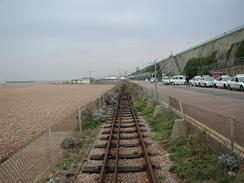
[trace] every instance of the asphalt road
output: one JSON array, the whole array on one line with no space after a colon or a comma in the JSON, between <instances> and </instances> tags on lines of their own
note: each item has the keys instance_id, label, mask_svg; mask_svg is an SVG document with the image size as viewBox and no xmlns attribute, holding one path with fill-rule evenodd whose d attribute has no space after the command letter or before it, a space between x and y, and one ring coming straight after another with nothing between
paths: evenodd
<instances>
[{"instance_id":1,"label":"asphalt road","mask_svg":"<svg viewBox=\"0 0 244 183\"><path fill-rule=\"evenodd\" d=\"M225 89L207 88L190 87L182 86L172 86L164 85L161 83L157 84L158 88L159 98L164 101L168 103L168 97L170 96L180 100L184 103L192 105L205 110L220 114L226 117L235 116L237 120L244 123L244 92L236 91L230 91ZM154 91L154 83L144 82L146 81L140 81L139 83L143 88L147 88ZM134 82L137 83L139 82Z\"/></svg>"}]
</instances>

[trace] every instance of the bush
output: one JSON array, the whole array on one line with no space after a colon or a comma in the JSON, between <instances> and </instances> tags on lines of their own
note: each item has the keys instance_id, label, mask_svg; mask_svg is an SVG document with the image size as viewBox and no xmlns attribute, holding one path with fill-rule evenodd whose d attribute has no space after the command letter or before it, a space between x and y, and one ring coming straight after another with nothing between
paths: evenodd
<instances>
[{"instance_id":1,"label":"bush","mask_svg":"<svg viewBox=\"0 0 244 183\"><path fill-rule=\"evenodd\" d=\"M228 153L230 154L224 154L218 157L218 164L222 167L228 171L235 171L239 169L240 163L239 159L236 154L232 153Z\"/></svg>"},{"instance_id":2,"label":"bush","mask_svg":"<svg viewBox=\"0 0 244 183\"><path fill-rule=\"evenodd\" d=\"M209 57L195 58L190 59L187 63L184 69L184 73L189 76L192 77L196 76L199 72L199 68L204 67L202 66L206 66L217 61L216 60L213 55ZM208 73L204 73L202 74L206 74Z\"/></svg>"},{"instance_id":3,"label":"bush","mask_svg":"<svg viewBox=\"0 0 244 183\"><path fill-rule=\"evenodd\" d=\"M235 54L235 58L244 57L244 38L240 43L240 45L237 50Z\"/></svg>"}]
</instances>

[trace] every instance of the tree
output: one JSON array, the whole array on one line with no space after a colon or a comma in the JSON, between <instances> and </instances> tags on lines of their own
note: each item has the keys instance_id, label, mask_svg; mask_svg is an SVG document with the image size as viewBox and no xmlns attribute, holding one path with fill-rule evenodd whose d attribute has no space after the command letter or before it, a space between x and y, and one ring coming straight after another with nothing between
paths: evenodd
<instances>
[{"instance_id":1,"label":"tree","mask_svg":"<svg viewBox=\"0 0 244 183\"><path fill-rule=\"evenodd\" d=\"M244 38L240 43L240 45L237 50L235 54L235 58L244 57Z\"/></svg>"},{"instance_id":2,"label":"tree","mask_svg":"<svg viewBox=\"0 0 244 183\"><path fill-rule=\"evenodd\" d=\"M185 67L183 72L187 75L191 77L191 78L197 75L199 71L200 68L204 66L208 65L214 62L213 57L212 59L212 55L211 57L207 57L195 58L190 59L187 63Z\"/></svg>"}]
</instances>

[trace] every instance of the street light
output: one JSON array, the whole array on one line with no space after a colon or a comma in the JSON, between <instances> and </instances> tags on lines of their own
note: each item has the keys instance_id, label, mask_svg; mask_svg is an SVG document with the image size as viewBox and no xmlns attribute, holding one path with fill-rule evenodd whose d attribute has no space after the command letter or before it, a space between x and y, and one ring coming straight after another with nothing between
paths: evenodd
<instances>
[{"instance_id":1,"label":"street light","mask_svg":"<svg viewBox=\"0 0 244 183\"><path fill-rule=\"evenodd\" d=\"M154 69L155 83L154 81L155 85L154 89L155 91L155 99L157 104L158 104L159 98L157 88L157 84L156 80L157 76L156 78L157 71L156 68L157 62L155 59L154 64ZM153 62L150 63L153 64Z\"/></svg>"},{"instance_id":2,"label":"street light","mask_svg":"<svg viewBox=\"0 0 244 183\"><path fill-rule=\"evenodd\" d=\"M91 70L89 70L90 80L90 84L91 82Z\"/></svg>"}]
</instances>

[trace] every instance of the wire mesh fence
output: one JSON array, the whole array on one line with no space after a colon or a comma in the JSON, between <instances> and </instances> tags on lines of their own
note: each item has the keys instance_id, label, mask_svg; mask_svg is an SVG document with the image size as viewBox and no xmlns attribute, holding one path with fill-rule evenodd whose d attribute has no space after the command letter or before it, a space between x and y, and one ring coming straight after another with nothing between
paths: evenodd
<instances>
[{"instance_id":1,"label":"wire mesh fence","mask_svg":"<svg viewBox=\"0 0 244 183\"><path fill-rule=\"evenodd\" d=\"M192 118L201 124L204 129L210 133L214 133L214 135L222 141L226 147L230 149L235 147L231 147L232 143L237 145L240 148L231 150L236 150L237 154L241 153L240 156L243 152L239 152L243 150L244 144L244 124L239 121L238 122L234 116L224 116L220 114L210 111L202 109L199 107L188 104L183 103L179 100L175 98L171 97L169 97L169 105L177 110L178 110L184 114ZM221 137L223 136L224 138Z\"/></svg>"},{"instance_id":2,"label":"wire mesh fence","mask_svg":"<svg viewBox=\"0 0 244 183\"><path fill-rule=\"evenodd\" d=\"M167 97L159 101L160 104L164 104L164 106L170 109L174 112L178 111L177 114L181 113L183 117L188 116L185 121L195 121L194 125L198 128L205 131L212 136L214 141L215 140L222 143L227 149L231 149L231 143L233 143L233 150L241 156L244 157L244 123L240 121L236 120L234 116L225 116L211 111L205 110L199 107L184 103L183 103L178 99L171 97ZM149 98L154 98L155 91L147 88L143 88L142 90Z\"/></svg>"},{"instance_id":3,"label":"wire mesh fence","mask_svg":"<svg viewBox=\"0 0 244 183\"><path fill-rule=\"evenodd\" d=\"M82 119L83 112L87 111L92 112L104 105L104 94L102 96L84 106L83 106L61 122L49 127L27 144L20 149L5 161L0 164L0 183L19 183L38 182L43 179L43 177L47 176L50 170L63 156L66 151L60 146L60 145L64 138L72 137L77 133L77 129L81 134L82 126L82 121L78 118ZM116 89L114 88L107 92L112 92Z\"/></svg>"}]
</instances>

